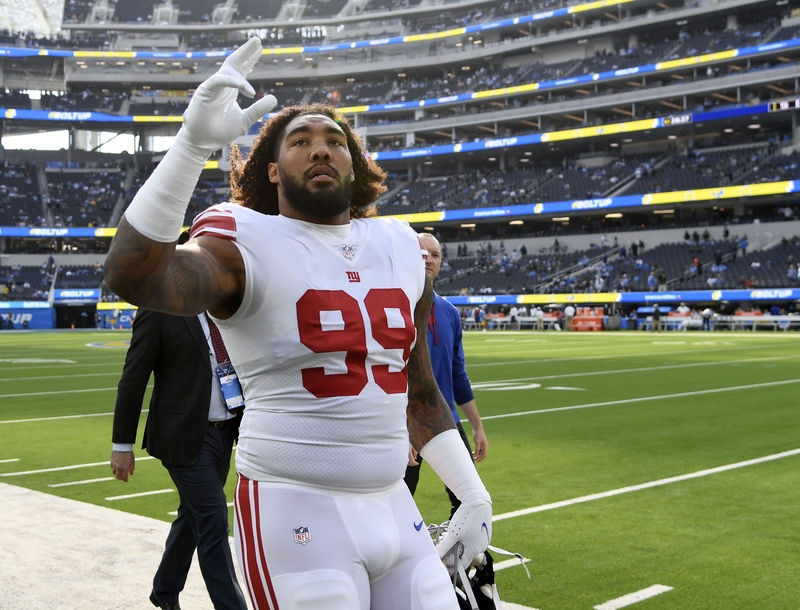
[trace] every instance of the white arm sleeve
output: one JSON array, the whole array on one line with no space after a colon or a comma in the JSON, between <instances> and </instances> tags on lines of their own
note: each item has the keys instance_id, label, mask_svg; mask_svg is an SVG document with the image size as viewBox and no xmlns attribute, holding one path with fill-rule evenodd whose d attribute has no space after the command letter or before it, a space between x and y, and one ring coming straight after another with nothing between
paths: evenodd
<instances>
[{"instance_id":1,"label":"white arm sleeve","mask_svg":"<svg viewBox=\"0 0 800 610\"><path fill-rule=\"evenodd\" d=\"M161 161L150 177L140 189L125 212L125 219L140 233L152 240L164 243L176 242L182 229L187 207L205 164L212 151L198 147L192 144L179 132L174 144Z\"/></svg>"},{"instance_id":2,"label":"white arm sleeve","mask_svg":"<svg viewBox=\"0 0 800 610\"><path fill-rule=\"evenodd\" d=\"M456 559L465 568L470 565L473 559L485 551L491 541L492 523L491 499L481 480L457 430L453 429L441 433L429 441L422 449L420 453L442 480L456 495L462 503L451 519L447 532L442 540L436 546L438 553L451 573L457 570L455 563Z\"/></svg>"}]
</instances>

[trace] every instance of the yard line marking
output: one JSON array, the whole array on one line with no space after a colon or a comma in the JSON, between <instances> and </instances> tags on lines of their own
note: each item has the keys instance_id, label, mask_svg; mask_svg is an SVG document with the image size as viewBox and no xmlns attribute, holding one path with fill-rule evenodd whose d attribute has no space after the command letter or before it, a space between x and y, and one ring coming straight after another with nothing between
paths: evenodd
<instances>
[{"instance_id":1,"label":"yard line marking","mask_svg":"<svg viewBox=\"0 0 800 610\"><path fill-rule=\"evenodd\" d=\"M88 393L108 391L117 391L117 386L109 388L95 388L72 390L50 391L42 392L22 393L8 394L0 395L0 398L9 398L30 397L52 395L60 395L80 393Z\"/></svg>"},{"instance_id":2,"label":"yard line marking","mask_svg":"<svg viewBox=\"0 0 800 610\"><path fill-rule=\"evenodd\" d=\"M657 371L687 368L705 366L713 366L729 364L738 364L769 361L772 360L786 360L796 358L800 358L800 355L792 355L790 356L772 356L756 358L750 358L735 360L713 361L698 363L691 363L622 369L616 369L565 374L530 377L508 380L506 381L521 381L553 379L586 376ZM538 361L527 361L530 362L546 362L542 360Z\"/></svg>"},{"instance_id":3,"label":"yard line marking","mask_svg":"<svg viewBox=\"0 0 800 610\"><path fill-rule=\"evenodd\" d=\"M58 416L35 418L30 418L14 420L0 420L0 424L28 423L35 422L41 422L70 419L74 419L92 417L113 416L114 412L106 412L104 413L82 414L78 415ZM142 409L142 413L147 413L150 409Z\"/></svg>"},{"instance_id":4,"label":"yard line marking","mask_svg":"<svg viewBox=\"0 0 800 610\"><path fill-rule=\"evenodd\" d=\"M76 361L69 359L53 359L33 358L17 357L19 358L0 359L0 362L15 364L30 364L35 363L39 364L46 363L75 364L77 364Z\"/></svg>"},{"instance_id":5,"label":"yard line marking","mask_svg":"<svg viewBox=\"0 0 800 610\"><path fill-rule=\"evenodd\" d=\"M647 588L598 605L594 606L594 610L618 610L620 609L667 592L673 590L673 587L657 584Z\"/></svg>"},{"instance_id":6,"label":"yard line marking","mask_svg":"<svg viewBox=\"0 0 800 610\"><path fill-rule=\"evenodd\" d=\"M65 416L57 416L41 418L31 418L15 420L1 420L0 424L28 423L35 422L50 421L81 418L88 417L111 416L114 412L109 412L105 413L101 413Z\"/></svg>"},{"instance_id":7,"label":"yard line marking","mask_svg":"<svg viewBox=\"0 0 800 610\"><path fill-rule=\"evenodd\" d=\"M493 568L495 572L509 568L521 565L521 563L527 563L531 561L529 558L524 558L521 560L516 558L493 563Z\"/></svg>"},{"instance_id":8,"label":"yard line marking","mask_svg":"<svg viewBox=\"0 0 800 610\"><path fill-rule=\"evenodd\" d=\"M163 489L159 490L155 490L151 491L107 497L104 499L107 501L113 501L155 495L174 492L174 489Z\"/></svg>"},{"instance_id":9,"label":"yard line marking","mask_svg":"<svg viewBox=\"0 0 800 610\"><path fill-rule=\"evenodd\" d=\"M19 458L11 458L7 459L4 459L0 460L0 464L5 463L10 463L19 461Z\"/></svg>"},{"instance_id":10,"label":"yard line marking","mask_svg":"<svg viewBox=\"0 0 800 610\"><path fill-rule=\"evenodd\" d=\"M9 381L30 381L58 379L88 377L109 376L114 375L118 376L121 374L117 371L112 372L108 372L89 374L58 375L48 376L18 377L0 379L0 382Z\"/></svg>"},{"instance_id":11,"label":"yard line marking","mask_svg":"<svg viewBox=\"0 0 800 610\"><path fill-rule=\"evenodd\" d=\"M538 609L504 601L503 600L502 605L503 610L538 610Z\"/></svg>"},{"instance_id":12,"label":"yard line marking","mask_svg":"<svg viewBox=\"0 0 800 610\"><path fill-rule=\"evenodd\" d=\"M468 368L504 366L511 364L533 364L567 362L607 359L609 355L605 355L556 358L534 359L494 362L474 364L467 364ZM765 349L774 349L775 346L769 345L763 345L761 346L747 346L733 347L725 348L730 351ZM629 358L639 358L652 352L636 352L621 354L615 354L614 358L618 359ZM471 357L478 356L494 355L494 352L482 352L470 349L467 355ZM720 351L719 347L712 349L691 351L691 355L703 354L703 353ZM550 350L551 352L562 351L570 351L575 347L555 350Z\"/></svg>"},{"instance_id":13,"label":"yard line marking","mask_svg":"<svg viewBox=\"0 0 800 610\"><path fill-rule=\"evenodd\" d=\"M730 464L667 478L657 480L580 497L496 515L492 517L493 522L541 512L619 495L706 476L793 456L800 455L800 448L796 449Z\"/></svg>"},{"instance_id":14,"label":"yard line marking","mask_svg":"<svg viewBox=\"0 0 800 610\"><path fill-rule=\"evenodd\" d=\"M650 396L595 403L589 403L555 408L486 416L481 417L483 421L497 419L557 412L582 409L635 403L702 395L769 387L800 383L800 379L780 381L712 389L663 395Z\"/></svg>"},{"instance_id":15,"label":"yard line marking","mask_svg":"<svg viewBox=\"0 0 800 610\"><path fill-rule=\"evenodd\" d=\"M70 486L77 485L89 484L99 482L103 482L113 480L116 478L114 477L104 477L100 478L85 480L74 481L56 484L51 484L47 487L53 488L57 488Z\"/></svg>"},{"instance_id":16,"label":"yard line marking","mask_svg":"<svg viewBox=\"0 0 800 610\"><path fill-rule=\"evenodd\" d=\"M73 465L43 469L5 473L0 474L0 476L4 477L28 475L70 470L98 466L108 466L111 462L107 460L106 461ZM153 456L143 456L141 457L136 457L136 462L155 459Z\"/></svg>"},{"instance_id":17,"label":"yard line marking","mask_svg":"<svg viewBox=\"0 0 800 610\"><path fill-rule=\"evenodd\" d=\"M120 359L119 361L108 361L110 360L105 358L103 362L95 363L87 362L93 359L82 359L82 361L71 364L58 365L38 366L12 367L0 367L0 373L8 372L36 370L45 369L49 370L53 369L72 368L79 366L82 368L108 366L116 366L118 367L124 363L124 359Z\"/></svg>"}]
</instances>

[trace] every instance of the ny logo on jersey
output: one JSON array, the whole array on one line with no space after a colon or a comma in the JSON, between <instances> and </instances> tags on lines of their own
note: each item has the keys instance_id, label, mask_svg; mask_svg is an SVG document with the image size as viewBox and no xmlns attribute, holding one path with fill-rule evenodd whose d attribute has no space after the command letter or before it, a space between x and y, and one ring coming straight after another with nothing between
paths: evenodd
<instances>
[{"instance_id":1,"label":"ny logo on jersey","mask_svg":"<svg viewBox=\"0 0 800 610\"><path fill-rule=\"evenodd\" d=\"M347 277L349 282L353 283L358 282L360 282L360 276L358 271L346 271Z\"/></svg>"}]
</instances>

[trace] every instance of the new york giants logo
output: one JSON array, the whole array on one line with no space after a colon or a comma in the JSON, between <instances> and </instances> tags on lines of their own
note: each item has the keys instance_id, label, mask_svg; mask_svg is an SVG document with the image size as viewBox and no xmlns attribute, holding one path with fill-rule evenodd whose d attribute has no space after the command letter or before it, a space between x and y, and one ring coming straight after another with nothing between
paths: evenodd
<instances>
[{"instance_id":1,"label":"new york giants logo","mask_svg":"<svg viewBox=\"0 0 800 610\"><path fill-rule=\"evenodd\" d=\"M346 271L347 277L349 282L353 283L356 282L360 282L360 276L358 271Z\"/></svg>"}]
</instances>

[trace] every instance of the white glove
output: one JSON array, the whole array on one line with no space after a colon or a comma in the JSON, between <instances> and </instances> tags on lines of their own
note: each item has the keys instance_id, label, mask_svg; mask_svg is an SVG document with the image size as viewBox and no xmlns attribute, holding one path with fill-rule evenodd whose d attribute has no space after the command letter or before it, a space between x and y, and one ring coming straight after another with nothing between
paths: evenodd
<instances>
[{"instance_id":1,"label":"white glove","mask_svg":"<svg viewBox=\"0 0 800 610\"><path fill-rule=\"evenodd\" d=\"M246 132L249 127L275 107L277 102L274 96L268 95L257 101L245 110L241 109L236 101L239 93L251 98L255 96L255 90L245 78L262 55L262 47L259 39L254 36L228 57L217 72L205 81L196 89L184 114L184 125L180 132L191 144L211 152L218 150Z\"/></svg>"},{"instance_id":2,"label":"white glove","mask_svg":"<svg viewBox=\"0 0 800 610\"><path fill-rule=\"evenodd\" d=\"M225 60L219 71L202 83L196 90L184 115L184 125L179 131L173 145L135 197L125 213L125 218L138 232L155 241L169 243L177 240L182 228L187 207L200 175L210 154L244 134L252 124L270 111L278 103L273 95L268 95L243 111L236 101L239 92L253 98L255 91L245 78L261 55L262 47L258 38L251 38Z\"/></svg>"},{"instance_id":3,"label":"white glove","mask_svg":"<svg viewBox=\"0 0 800 610\"><path fill-rule=\"evenodd\" d=\"M483 555L491 541L492 525L492 510L491 503L486 500L475 500L469 503L462 503L451 519L447 532L443 538L436 546L437 551L451 575L456 570L455 563L457 559L465 570L472 564L474 560L482 561Z\"/></svg>"}]
</instances>

